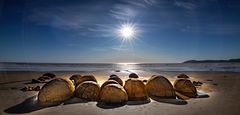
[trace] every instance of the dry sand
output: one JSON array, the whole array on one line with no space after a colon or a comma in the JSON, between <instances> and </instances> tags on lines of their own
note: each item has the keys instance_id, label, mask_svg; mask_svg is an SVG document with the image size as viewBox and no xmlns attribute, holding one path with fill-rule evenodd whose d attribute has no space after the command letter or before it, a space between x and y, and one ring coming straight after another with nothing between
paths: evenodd
<instances>
[{"instance_id":1,"label":"dry sand","mask_svg":"<svg viewBox=\"0 0 240 115\"><path fill-rule=\"evenodd\" d=\"M109 71L81 72L54 72L57 76L63 78L67 78L74 74L90 74L95 75L100 84L106 80L110 74L117 74L124 80L128 79L127 75L131 72L139 73L140 79L148 79L152 75L156 74L160 74L168 78L172 83L176 78L175 76L181 73L184 73L190 76L192 80L199 81L203 82L203 85L197 89L207 92L209 96L208 98L197 98L186 100L173 100L175 99L168 100L164 99L152 100L152 99L147 103L132 103L130 102L125 105L117 106L104 106L100 105L96 102L88 102L75 98L71 100L65 102L59 105L51 105L51 107L48 105L41 106L36 103L36 96L38 92L33 91L25 92L20 91L19 89L27 85L34 86L38 85L42 86L44 84L25 84L35 77L35 79L42 75L45 72L0 72L0 115L11 114L22 114L41 115L54 114L63 115L67 114L86 115L192 115L190 114L199 115L236 115L240 114L240 96L239 98L240 90L240 73L226 72L148 72L137 70L133 71L123 71L119 72Z\"/></svg>"}]
</instances>

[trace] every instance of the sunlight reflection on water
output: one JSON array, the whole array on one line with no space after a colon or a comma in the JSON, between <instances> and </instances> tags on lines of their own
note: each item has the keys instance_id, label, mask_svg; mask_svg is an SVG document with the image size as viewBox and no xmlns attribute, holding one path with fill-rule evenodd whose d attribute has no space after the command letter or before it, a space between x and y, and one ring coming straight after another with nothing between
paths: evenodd
<instances>
[{"instance_id":1,"label":"sunlight reflection on water","mask_svg":"<svg viewBox=\"0 0 240 115\"><path fill-rule=\"evenodd\" d=\"M117 69L118 67L121 71L122 70L132 71L138 68L137 64L136 66L137 63L117 63Z\"/></svg>"}]
</instances>

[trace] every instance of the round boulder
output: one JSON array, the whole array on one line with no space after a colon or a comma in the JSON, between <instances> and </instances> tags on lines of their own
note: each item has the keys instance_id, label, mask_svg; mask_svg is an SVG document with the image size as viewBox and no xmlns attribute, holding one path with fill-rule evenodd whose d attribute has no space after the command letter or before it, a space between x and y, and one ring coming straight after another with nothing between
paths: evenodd
<instances>
[{"instance_id":1,"label":"round boulder","mask_svg":"<svg viewBox=\"0 0 240 115\"><path fill-rule=\"evenodd\" d=\"M101 85L101 89L104 89L102 88L109 84L119 84L117 81L113 80L108 80L106 81Z\"/></svg>"},{"instance_id":2,"label":"round boulder","mask_svg":"<svg viewBox=\"0 0 240 115\"><path fill-rule=\"evenodd\" d=\"M147 92L146 92L144 83L140 80L136 79L128 79L125 83L124 88L126 91L128 95L128 99L131 101L143 101L148 99L148 97Z\"/></svg>"},{"instance_id":3,"label":"round boulder","mask_svg":"<svg viewBox=\"0 0 240 115\"><path fill-rule=\"evenodd\" d=\"M97 82L96 78L92 75L83 75L85 76L78 75L74 75L69 79L73 79L74 83L75 81L75 86L77 86L83 82L86 81L93 81L97 83Z\"/></svg>"},{"instance_id":4,"label":"round boulder","mask_svg":"<svg viewBox=\"0 0 240 115\"><path fill-rule=\"evenodd\" d=\"M179 79L174 82L174 87L176 91L186 96L191 97L195 97L197 96L197 92L196 88L190 80L186 79Z\"/></svg>"},{"instance_id":5,"label":"round boulder","mask_svg":"<svg viewBox=\"0 0 240 115\"><path fill-rule=\"evenodd\" d=\"M109 78L114 77L118 75L113 74L108 77L111 77Z\"/></svg>"},{"instance_id":6,"label":"round boulder","mask_svg":"<svg viewBox=\"0 0 240 115\"><path fill-rule=\"evenodd\" d=\"M107 80L114 80L118 82L122 87L123 85L123 81L120 79L122 78L120 78L116 75L111 75L109 79Z\"/></svg>"},{"instance_id":7,"label":"round boulder","mask_svg":"<svg viewBox=\"0 0 240 115\"><path fill-rule=\"evenodd\" d=\"M46 76L51 78L55 78L57 76L55 74L51 73L46 73L41 76Z\"/></svg>"},{"instance_id":8,"label":"round boulder","mask_svg":"<svg viewBox=\"0 0 240 115\"><path fill-rule=\"evenodd\" d=\"M180 74L176 77L179 78L188 78L190 77L185 74Z\"/></svg>"},{"instance_id":9,"label":"round boulder","mask_svg":"<svg viewBox=\"0 0 240 115\"><path fill-rule=\"evenodd\" d=\"M166 78L162 76L152 76L147 82L145 87L147 92L149 96L157 97L170 98L174 98L176 97L174 88L173 87L170 81Z\"/></svg>"},{"instance_id":10,"label":"round boulder","mask_svg":"<svg viewBox=\"0 0 240 115\"><path fill-rule=\"evenodd\" d=\"M99 94L100 90L100 87L96 82L92 81L86 81L84 82L83 82L77 86L75 92L75 96L89 101L97 101L98 99Z\"/></svg>"},{"instance_id":11,"label":"round boulder","mask_svg":"<svg viewBox=\"0 0 240 115\"><path fill-rule=\"evenodd\" d=\"M72 75L69 79L73 81L76 86L76 82L80 79L81 79L82 75L76 74L74 75Z\"/></svg>"},{"instance_id":12,"label":"round boulder","mask_svg":"<svg viewBox=\"0 0 240 115\"><path fill-rule=\"evenodd\" d=\"M117 84L109 84L105 86L104 86L101 91L100 94L99 99L100 97L100 102L102 102L108 104L119 104L127 102L128 98L127 94L123 87L121 85Z\"/></svg>"},{"instance_id":13,"label":"round boulder","mask_svg":"<svg viewBox=\"0 0 240 115\"><path fill-rule=\"evenodd\" d=\"M129 78L139 78L139 76L135 73L131 73L129 76Z\"/></svg>"},{"instance_id":14,"label":"round boulder","mask_svg":"<svg viewBox=\"0 0 240 115\"><path fill-rule=\"evenodd\" d=\"M72 97L73 95L74 90L74 86L72 82L70 80L62 79L58 78L60 79L56 79L52 80L44 85L41 89L38 94L38 102L43 103L56 103L54 102L58 103L62 102Z\"/></svg>"}]
</instances>

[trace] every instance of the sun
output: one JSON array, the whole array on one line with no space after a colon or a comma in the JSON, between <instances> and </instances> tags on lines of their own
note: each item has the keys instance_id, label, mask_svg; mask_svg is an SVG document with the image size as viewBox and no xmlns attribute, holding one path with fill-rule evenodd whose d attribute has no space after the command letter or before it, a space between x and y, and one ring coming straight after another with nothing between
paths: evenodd
<instances>
[{"instance_id":1,"label":"sun","mask_svg":"<svg viewBox=\"0 0 240 115\"><path fill-rule=\"evenodd\" d=\"M133 25L129 24L122 24L119 29L118 32L119 36L124 39L133 39L135 37L136 33L136 29Z\"/></svg>"},{"instance_id":2,"label":"sun","mask_svg":"<svg viewBox=\"0 0 240 115\"><path fill-rule=\"evenodd\" d=\"M134 34L134 29L128 25L123 25L120 29L120 33L122 37L127 38L132 38Z\"/></svg>"}]
</instances>

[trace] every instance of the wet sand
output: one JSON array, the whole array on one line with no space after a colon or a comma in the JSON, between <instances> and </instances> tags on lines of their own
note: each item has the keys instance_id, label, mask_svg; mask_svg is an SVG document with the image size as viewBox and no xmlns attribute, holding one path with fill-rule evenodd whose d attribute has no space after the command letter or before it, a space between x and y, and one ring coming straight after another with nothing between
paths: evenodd
<instances>
[{"instance_id":1,"label":"wet sand","mask_svg":"<svg viewBox=\"0 0 240 115\"><path fill-rule=\"evenodd\" d=\"M87 102L80 99L75 98L67 101L59 105L39 105L36 101L36 96L38 92L35 91L23 92L20 89L27 85L32 86L41 86L44 84L24 84L34 79L36 79L40 76L46 72L0 72L0 115L11 114L28 114L35 115L58 114L63 115L67 114L86 115L122 115L126 114L133 115L157 115L161 114L166 115L192 115L190 114L199 115L234 115L240 113L240 96L239 98L240 90L240 73L228 72L161 72L157 71L153 72L149 72L137 70L133 71L123 71L119 72L111 71L80 72L69 71L65 72L53 72L59 77L63 78L67 78L74 74L81 74L86 75L91 74L95 76L100 84L107 80L110 74L117 74L124 80L128 79L128 74L132 72L136 72L140 77L139 79L149 79L153 75L158 74L162 75L166 77L173 83L176 78L177 74L183 73L188 75L192 81L199 81L204 82L202 86L198 87L198 89L206 92L210 96L203 98L192 98L188 100L166 99L151 99L150 102L142 103L133 103L129 102L125 105L117 106L102 106L95 102Z\"/></svg>"}]
</instances>

